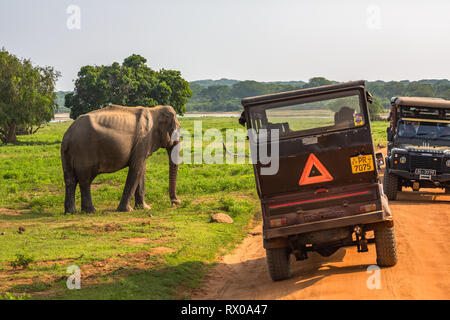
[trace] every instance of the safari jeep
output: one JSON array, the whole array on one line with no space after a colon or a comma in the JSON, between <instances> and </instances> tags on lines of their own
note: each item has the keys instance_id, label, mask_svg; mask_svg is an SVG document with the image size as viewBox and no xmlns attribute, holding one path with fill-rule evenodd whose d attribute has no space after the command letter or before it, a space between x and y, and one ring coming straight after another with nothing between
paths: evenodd
<instances>
[{"instance_id":1,"label":"safari jeep","mask_svg":"<svg viewBox=\"0 0 450 320\"><path fill-rule=\"evenodd\" d=\"M392 217L379 182L369 119L367 102L372 98L366 90L364 81L351 82L242 99L244 110L239 123L246 123L249 131L256 133L250 139L250 147L257 156L253 161L256 184L261 203L263 216L263 238L269 272L273 281L288 279L291 274L290 263L291 253L298 260L308 259L308 252L314 251L323 256L329 256L342 247L356 245L358 252L367 252L369 243L375 243L378 266L394 266L397 261L396 247ZM279 164L277 172L265 175L263 169L271 165L259 158L260 148L273 152L278 148ZM272 139L278 133L279 139Z\"/></svg>"},{"instance_id":2,"label":"safari jeep","mask_svg":"<svg viewBox=\"0 0 450 320\"><path fill-rule=\"evenodd\" d=\"M396 200L398 190L402 192L402 187L411 187L415 192L422 188L442 188L450 194L450 101L442 99L410 97L393 97L391 101L390 125L387 129L388 139L388 145L384 181L384 191L389 200Z\"/></svg>"}]
</instances>

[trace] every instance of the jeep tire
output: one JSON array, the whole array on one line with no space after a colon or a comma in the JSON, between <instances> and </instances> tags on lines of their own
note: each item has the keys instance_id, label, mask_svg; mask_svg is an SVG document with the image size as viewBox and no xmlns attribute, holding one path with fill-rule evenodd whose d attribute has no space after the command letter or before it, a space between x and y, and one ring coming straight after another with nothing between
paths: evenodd
<instances>
[{"instance_id":1,"label":"jeep tire","mask_svg":"<svg viewBox=\"0 0 450 320\"><path fill-rule=\"evenodd\" d=\"M278 281L287 279L291 277L290 256L290 252L289 248L273 248L271 249L266 249L266 257L269 273L273 281Z\"/></svg>"},{"instance_id":2,"label":"jeep tire","mask_svg":"<svg viewBox=\"0 0 450 320\"><path fill-rule=\"evenodd\" d=\"M399 187L399 181L398 176L389 173L385 170L383 182L383 190L389 201L390 200L396 200L397 194Z\"/></svg>"},{"instance_id":3,"label":"jeep tire","mask_svg":"<svg viewBox=\"0 0 450 320\"><path fill-rule=\"evenodd\" d=\"M377 265L381 267L390 267L396 265L397 261L398 261L396 245L394 230L395 228L384 225L378 227L374 229L376 251L377 257Z\"/></svg>"}]
</instances>

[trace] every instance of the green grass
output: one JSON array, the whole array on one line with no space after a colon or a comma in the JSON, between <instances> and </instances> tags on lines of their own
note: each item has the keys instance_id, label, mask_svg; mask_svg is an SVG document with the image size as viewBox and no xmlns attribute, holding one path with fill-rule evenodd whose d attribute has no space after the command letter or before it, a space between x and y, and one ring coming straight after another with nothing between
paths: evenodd
<instances>
[{"instance_id":1,"label":"green grass","mask_svg":"<svg viewBox=\"0 0 450 320\"><path fill-rule=\"evenodd\" d=\"M64 191L63 175L60 160L60 143L69 123L56 123L45 127L32 136L20 136L18 145L0 145L0 299L25 298L74 299L177 299L188 298L191 289L199 286L206 271L215 264L218 255L227 253L246 236L250 222L261 211L255 187L252 166L248 164L182 164L179 169L177 190L178 196L183 202L179 208L171 208L168 193L168 158L165 150L160 150L148 159L146 181L147 190L146 201L153 204L151 219L148 211L138 210L127 213L114 212L120 199L127 173L127 169L111 174L100 175L94 181L93 202L97 210L96 214L88 214L78 211L72 215L63 215ZM227 128L240 128L236 118L224 118L204 117L202 121L203 129L217 128L223 132ZM67 266L78 265L81 271L81 290L67 290ZM372 126L376 143L385 143L385 132L386 122L374 122ZM233 218L234 224L210 223L210 216L218 212L225 212ZM25 268L12 268L11 263L18 262L20 257L31 257ZM181 123L183 128L192 130L196 118L182 118ZM80 209L80 195L77 189L76 202ZM19 227L24 227L25 231L18 233Z\"/></svg>"},{"instance_id":2,"label":"green grass","mask_svg":"<svg viewBox=\"0 0 450 320\"><path fill-rule=\"evenodd\" d=\"M387 134L386 129L389 125L389 123L385 121L373 121L375 122L371 122L371 127L373 139L375 146L375 147L379 144L385 146L386 148L387 144Z\"/></svg>"}]
</instances>

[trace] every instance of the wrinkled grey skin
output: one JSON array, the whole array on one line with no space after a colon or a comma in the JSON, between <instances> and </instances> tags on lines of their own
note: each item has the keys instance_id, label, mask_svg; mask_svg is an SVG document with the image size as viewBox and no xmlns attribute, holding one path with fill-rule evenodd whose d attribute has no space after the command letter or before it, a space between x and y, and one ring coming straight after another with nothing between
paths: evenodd
<instances>
[{"instance_id":1,"label":"wrinkled grey skin","mask_svg":"<svg viewBox=\"0 0 450 320\"><path fill-rule=\"evenodd\" d=\"M80 184L81 198L81 210L87 212L94 212L90 189L92 181L98 174L115 172L129 166L129 170L121 201L117 209L119 211L133 211L130 202L133 194L135 198L135 208L151 209L145 202L145 183L146 159L154 152L161 148L166 148L169 155L169 193L172 204L180 204L176 196L176 183L178 166L170 160L170 153L178 142L177 132L180 127L175 111L171 106L158 106L153 108L137 107L127 107L112 105L102 109L93 111L78 117L67 130L63 138L61 149L61 157L66 189L65 200L65 213L71 213L75 212L75 193L76 185Z\"/></svg>"}]
</instances>

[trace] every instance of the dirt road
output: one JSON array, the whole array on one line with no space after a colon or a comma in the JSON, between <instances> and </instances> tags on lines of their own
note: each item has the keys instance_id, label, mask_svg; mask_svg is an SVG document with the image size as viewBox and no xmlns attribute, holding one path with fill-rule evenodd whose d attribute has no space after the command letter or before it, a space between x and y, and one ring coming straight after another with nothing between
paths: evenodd
<instances>
[{"instance_id":1,"label":"dirt road","mask_svg":"<svg viewBox=\"0 0 450 320\"><path fill-rule=\"evenodd\" d=\"M265 257L265 251L262 246L261 224L253 230L254 235L249 235L233 253L224 257L220 263L210 272L204 287L193 295L193 299L450 299L450 247L449 243L450 195L440 194L433 190L418 193L408 192L401 192L397 201L389 202L394 218L399 261L396 266L380 270L380 289L369 289L366 283L376 284L373 271L367 272L368 266L376 264L375 245L369 245L369 253L357 253L356 248L341 249L327 259L313 253L307 261L291 260L293 275L291 279L279 282L272 282L268 274Z\"/></svg>"}]
</instances>

